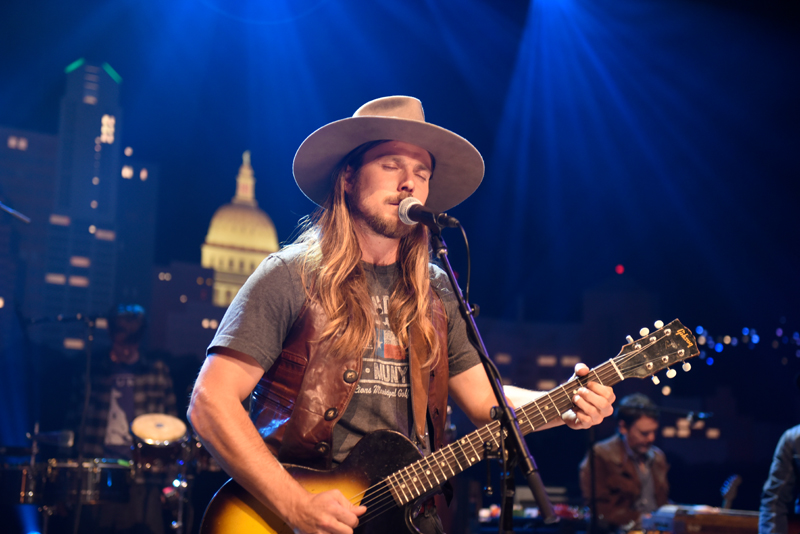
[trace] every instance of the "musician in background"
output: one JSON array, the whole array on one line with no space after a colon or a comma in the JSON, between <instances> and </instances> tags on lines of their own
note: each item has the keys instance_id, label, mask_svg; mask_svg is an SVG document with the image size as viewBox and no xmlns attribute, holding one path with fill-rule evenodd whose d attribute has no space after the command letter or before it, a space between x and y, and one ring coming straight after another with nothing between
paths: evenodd
<instances>
[{"instance_id":1,"label":"musician in background","mask_svg":"<svg viewBox=\"0 0 800 534\"><path fill-rule=\"evenodd\" d=\"M612 531L621 529L626 530L639 527L641 515L650 513L667 503L669 488L667 478L668 465L664 453L653 444L659 427L659 410L647 396L638 393L627 396L621 400L616 410L618 433L608 439L594 444L594 503L598 524ZM588 454L580 466L580 486L586 504L590 506L592 500L590 459Z\"/></svg>"},{"instance_id":2,"label":"musician in background","mask_svg":"<svg viewBox=\"0 0 800 534\"><path fill-rule=\"evenodd\" d=\"M131 432L131 424L138 415L157 413L176 415L176 400L169 368L162 360L148 361L141 352L141 344L146 328L145 308L136 304L124 304L116 307L108 316L108 328L112 345L106 357L97 362L92 369L91 392L85 426L85 435L82 452L84 458L132 459L133 436ZM106 503L95 506L84 506L80 522L82 532L144 532L154 534L164 532L160 486L148 481L131 484L130 501L126 503ZM77 427L83 400L75 402L75 426ZM82 394L82 388L75 389Z\"/></svg>"},{"instance_id":3,"label":"musician in background","mask_svg":"<svg viewBox=\"0 0 800 534\"><path fill-rule=\"evenodd\" d=\"M800 491L800 437L800 425L788 429L782 436L779 441L774 454L768 478L764 484L760 508L759 534L787 534L789 530L789 515L797 515L797 498Z\"/></svg>"},{"instance_id":4,"label":"musician in background","mask_svg":"<svg viewBox=\"0 0 800 534\"><path fill-rule=\"evenodd\" d=\"M338 489L312 494L284 470L278 461L328 469L342 462L361 438L378 429L392 429L408 437L424 452L441 445L448 392L476 425L488 423L495 399L475 349L471 344L451 286L444 272L430 263L428 228L400 222L398 204L411 196L439 213L468 198L483 179L483 158L469 142L454 133L426 122L420 101L409 97L386 97L364 104L353 117L328 124L310 135L299 148L294 161L294 179L305 195L321 207L295 243L268 257L242 287L221 322L196 382L189 410L190 421L205 446L236 481L297 532L350 534L367 508L353 505ZM573 395L574 407L549 425L565 423L573 428L588 428L612 413L613 390L592 381ZM442 531L434 508L427 504L416 520L425 533ZM252 394L249 418L241 402ZM589 369L582 365L575 372L584 376ZM425 407L433 425L429 434Z\"/></svg>"}]
</instances>

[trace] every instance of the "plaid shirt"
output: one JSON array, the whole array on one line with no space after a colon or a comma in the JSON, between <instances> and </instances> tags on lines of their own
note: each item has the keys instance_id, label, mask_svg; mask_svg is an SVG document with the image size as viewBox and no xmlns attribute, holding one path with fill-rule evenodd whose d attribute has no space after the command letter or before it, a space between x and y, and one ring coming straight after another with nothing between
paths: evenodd
<instances>
[{"instance_id":1,"label":"plaid shirt","mask_svg":"<svg viewBox=\"0 0 800 534\"><path fill-rule=\"evenodd\" d=\"M134 368L134 418L144 414L163 413L176 416L176 399L173 388L173 383L168 366L160 360L152 362L139 362ZM104 443L106 434L111 395L111 361L107 358L93 369L91 398L87 414L83 452L84 457L103 457L105 449ZM77 410L76 428L80 421L80 410L83 405L83 387L74 390L80 393L80 400L74 405Z\"/></svg>"}]
</instances>

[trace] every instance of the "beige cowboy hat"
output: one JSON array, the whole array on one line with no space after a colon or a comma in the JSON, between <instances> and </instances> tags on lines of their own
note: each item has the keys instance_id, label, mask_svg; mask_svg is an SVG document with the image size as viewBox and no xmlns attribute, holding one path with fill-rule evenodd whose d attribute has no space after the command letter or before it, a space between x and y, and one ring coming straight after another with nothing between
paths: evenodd
<instances>
[{"instance_id":1,"label":"beige cowboy hat","mask_svg":"<svg viewBox=\"0 0 800 534\"><path fill-rule=\"evenodd\" d=\"M435 159L435 167L426 204L432 211L443 212L459 204L471 195L480 184L484 175L484 162L478 150L464 138L444 128L425 122L424 113L421 103L418 99L406 96L391 96L370 101L358 109L352 117L336 121L319 128L305 139L296 153L293 164L293 173L297 184L303 193L314 203L322 205L332 188L332 172L345 156L363 143L379 140L392 140L410 143L429 151Z\"/></svg>"}]
</instances>

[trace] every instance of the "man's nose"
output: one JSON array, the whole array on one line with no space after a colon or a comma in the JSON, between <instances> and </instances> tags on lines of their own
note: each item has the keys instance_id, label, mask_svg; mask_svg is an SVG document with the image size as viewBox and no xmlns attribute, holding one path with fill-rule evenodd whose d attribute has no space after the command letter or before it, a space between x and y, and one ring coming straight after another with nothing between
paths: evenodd
<instances>
[{"instance_id":1,"label":"man's nose","mask_svg":"<svg viewBox=\"0 0 800 534\"><path fill-rule=\"evenodd\" d=\"M402 191L407 191L405 192L413 193L415 184L413 179L411 173L407 172L404 172L400 183L398 189Z\"/></svg>"}]
</instances>

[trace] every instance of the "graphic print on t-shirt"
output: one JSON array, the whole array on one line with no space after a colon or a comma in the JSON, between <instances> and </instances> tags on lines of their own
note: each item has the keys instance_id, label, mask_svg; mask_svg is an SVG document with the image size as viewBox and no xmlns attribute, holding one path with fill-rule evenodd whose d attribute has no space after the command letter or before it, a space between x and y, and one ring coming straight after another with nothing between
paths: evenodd
<instances>
[{"instance_id":1,"label":"graphic print on t-shirt","mask_svg":"<svg viewBox=\"0 0 800 534\"><path fill-rule=\"evenodd\" d=\"M396 337L390 328L388 316L388 307L389 295L371 297L378 313L375 323L376 333L376 345L373 357L364 357L362 375L355 394L380 395L392 398L408 398L409 390L407 353L400 347ZM370 347L369 353L373 352Z\"/></svg>"},{"instance_id":2,"label":"graphic print on t-shirt","mask_svg":"<svg viewBox=\"0 0 800 534\"><path fill-rule=\"evenodd\" d=\"M112 377L112 386L110 392L110 400L105 438L104 443L107 453L115 453L114 457L125 457L130 455L130 449L133 440L129 429L134 413L134 378L132 374L118 374Z\"/></svg>"}]
</instances>

